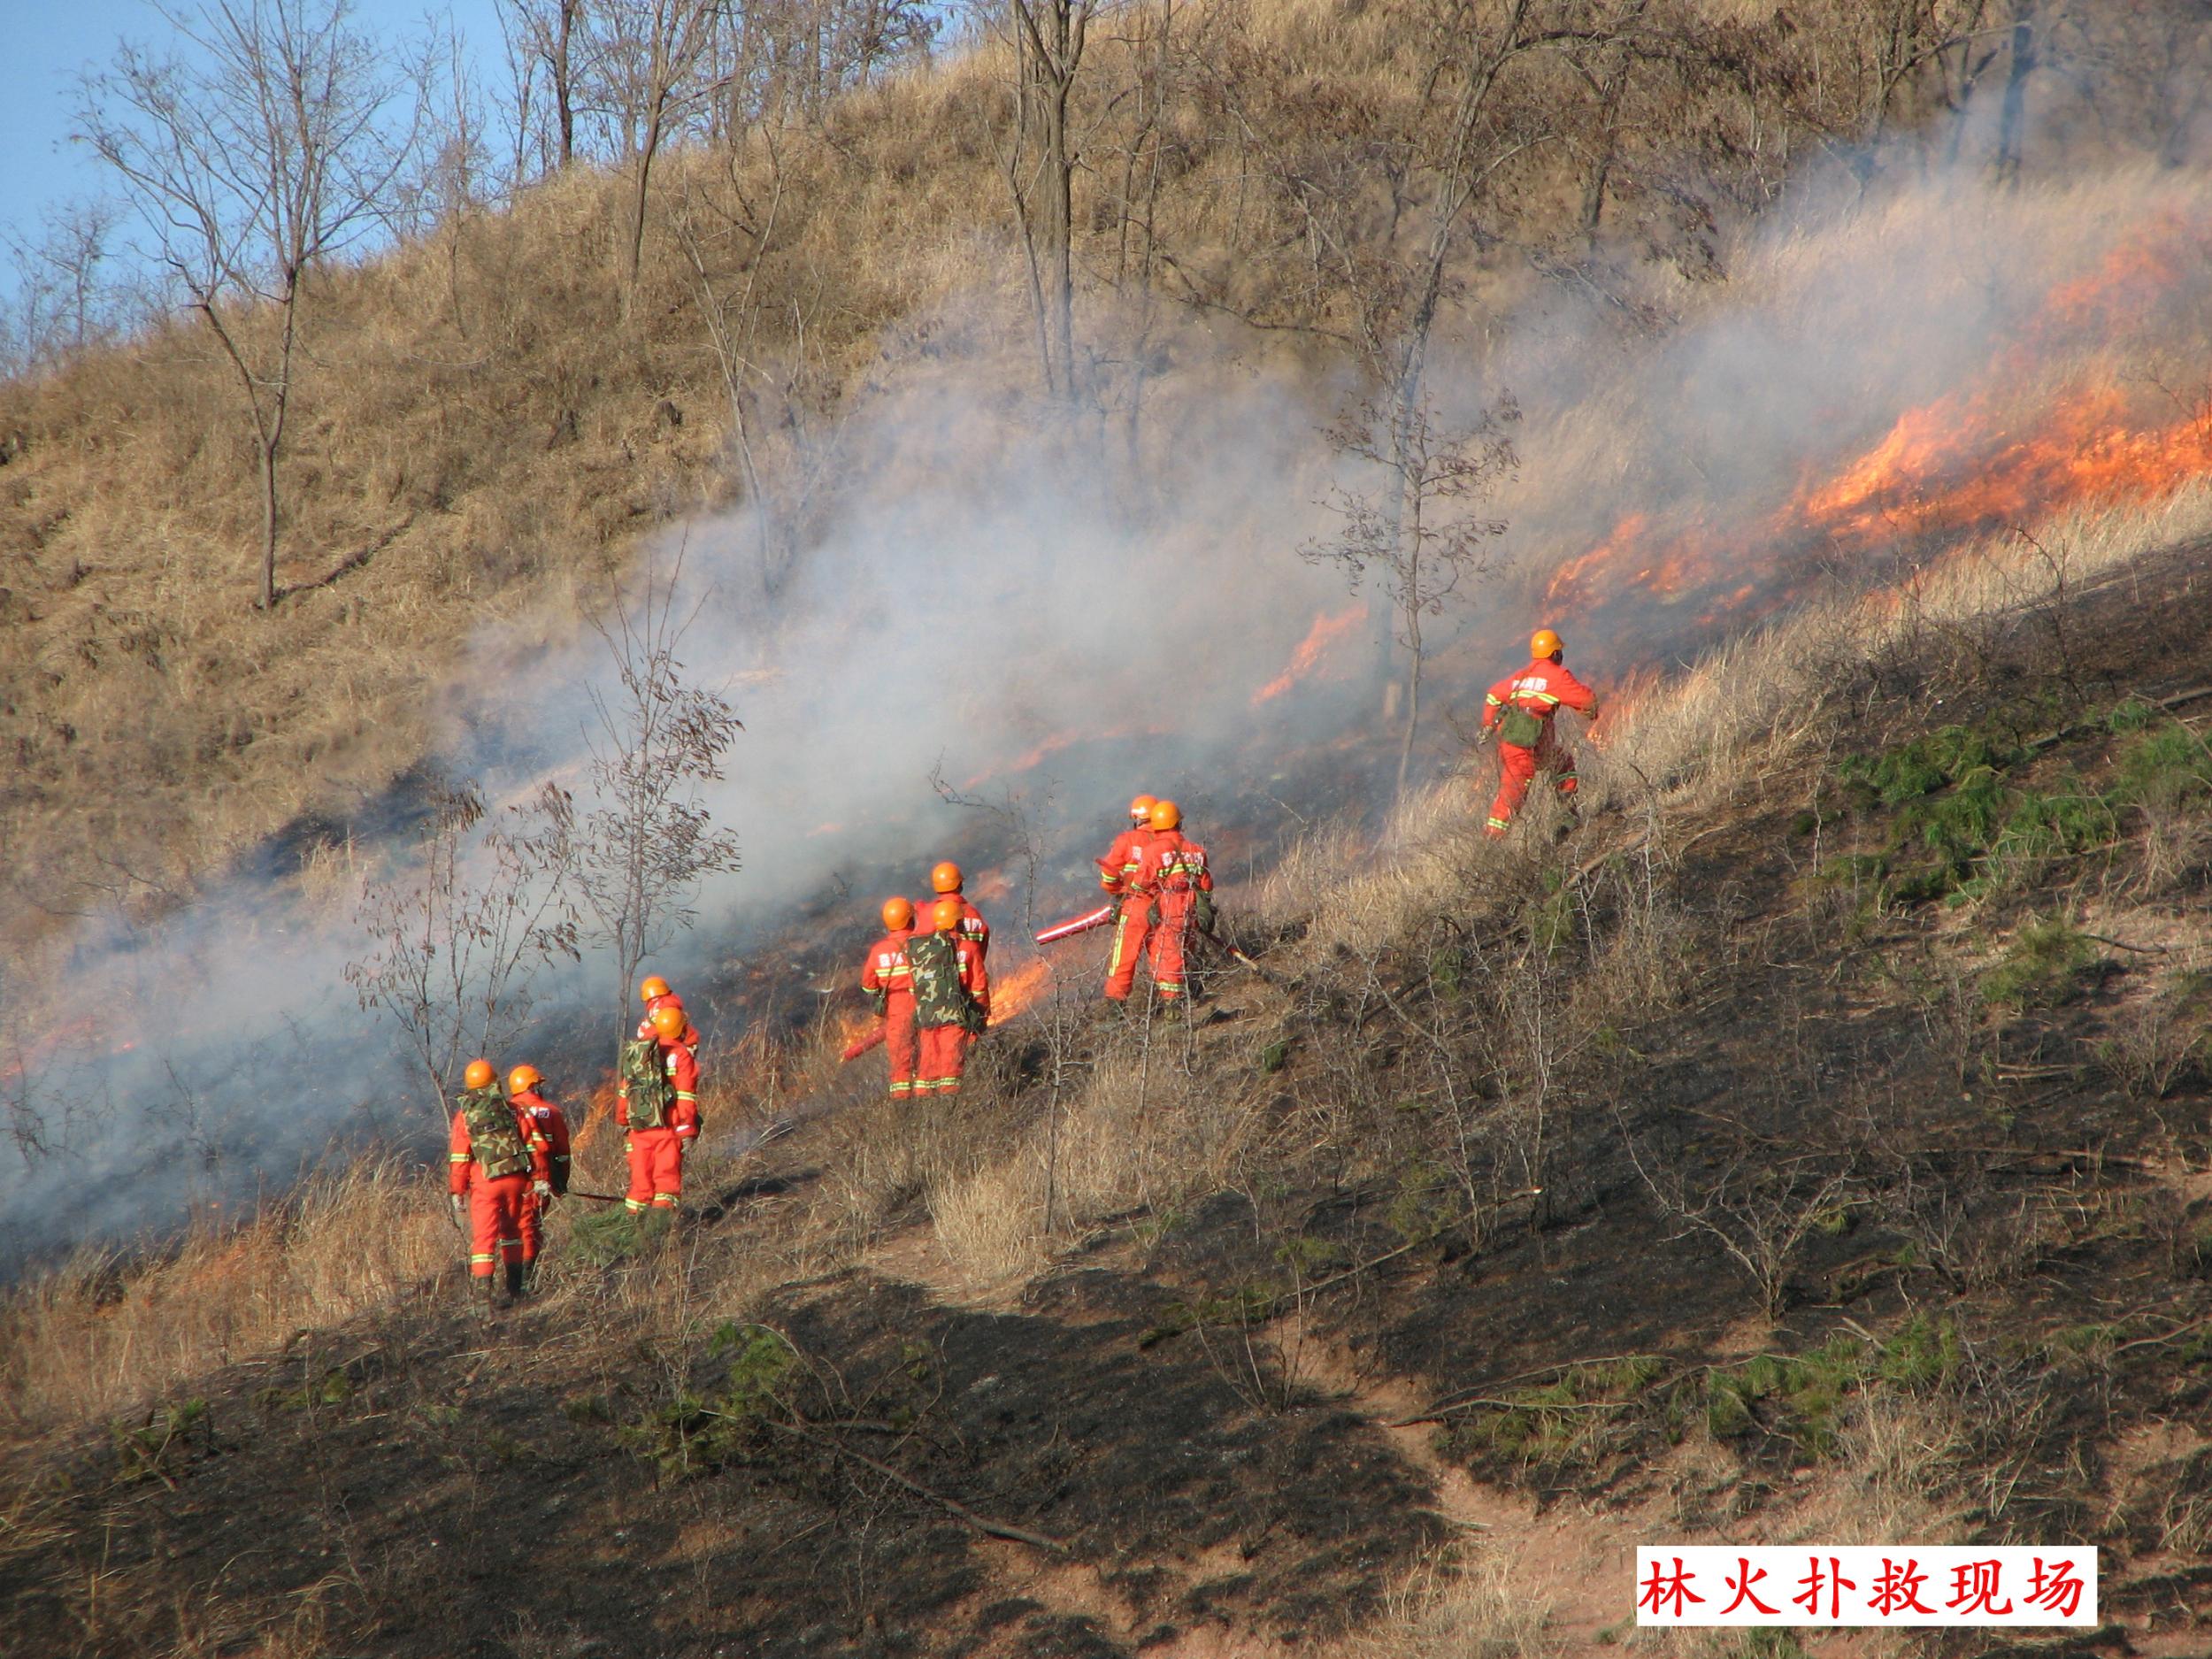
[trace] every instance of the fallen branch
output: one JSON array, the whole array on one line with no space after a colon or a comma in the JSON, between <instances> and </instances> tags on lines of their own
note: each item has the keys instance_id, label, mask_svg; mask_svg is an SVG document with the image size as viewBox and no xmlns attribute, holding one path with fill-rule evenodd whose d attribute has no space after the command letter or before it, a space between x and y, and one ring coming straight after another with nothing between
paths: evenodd
<instances>
[{"instance_id":1,"label":"fallen branch","mask_svg":"<svg viewBox=\"0 0 2212 1659\"><path fill-rule=\"evenodd\" d=\"M802 1424L787 1423L772 1418L763 1418L772 1428L808 1440L865 1466L909 1492L937 1505L977 1532L1061 1555L1071 1554L1070 1546L1061 1540L981 1515L949 1496L917 1482L889 1465Z\"/></svg>"},{"instance_id":2,"label":"fallen branch","mask_svg":"<svg viewBox=\"0 0 2212 1659\"><path fill-rule=\"evenodd\" d=\"M2207 1315L2185 1324L2162 1335L2134 1340L2118 1346L2112 1350L2113 1357L2137 1348L2164 1344L2212 1323L2212 1315Z\"/></svg>"},{"instance_id":3,"label":"fallen branch","mask_svg":"<svg viewBox=\"0 0 2212 1659\"><path fill-rule=\"evenodd\" d=\"M1528 1187L1475 1207L1450 1223L1409 1242L1363 1263L1357 1263L1312 1285L1298 1287L1294 1294L1302 1296L1314 1294L1434 1241L1445 1233L1474 1218L1487 1210L1494 1210L1520 1199L1541 1194L1542 1187Z\"/></svg>"},{"instance_id":4,"label":"fallen branch","mask_svg":"<svg viewBox=\"0 0 2212 1659\"><path fill-rule=\"evenodd\" d=\"M2082 937L2125 951L2139 954L2169 954L2169 947L2141 947L2130 944L2100 934L2084 932Z\"/></svg>"},{"instance_id":5,"label":"fallen branch","mask_svg":"<svg viewBox=\"0 0 2212 1659\"><path fill-rule=\"evenodd\" d=\"M1425 1413L1388 1421L1384 1426L1402 1427L1439 1421L1452 1413L1484 1408L1529 1412L1619 1410L1634 1402L1631 1401L1561 1402L1539 1402L1479 1396L1459 1400L1451 1405L1434 1408Z\"/></svg>"}]
</instances>

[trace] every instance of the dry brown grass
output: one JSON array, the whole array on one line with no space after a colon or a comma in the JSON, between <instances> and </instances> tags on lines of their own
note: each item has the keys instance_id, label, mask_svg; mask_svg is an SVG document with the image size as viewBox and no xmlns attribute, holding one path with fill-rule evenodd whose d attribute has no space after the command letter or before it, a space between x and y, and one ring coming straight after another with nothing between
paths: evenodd
<instances>
[{"instance_id":1,"label":"dry brown grass","mask_svg":"<svg viewBox=\"0 0 2212 1659\"><path fill-rule=\"evenodd\" d=\"M1156 1019L1089 1036L1096 1064L1074 1076L1055 1108L1025 1116L1010 1082L980 1064L972 1094L919 1104L873 1098L873 1073L836 1064L843 1033L825 1024L797 1047L774 1051L759 1043L715 1057L710 1138L765 1121L795 1100L837 1103L813 1131L825 1171L819 1196L790 1201L714 1271L737 1294L853 1260L886 1226L918 1213L957 1274L980 1286L1025 1277L1096 1226L1148 1206L1157 1212L1236 1178L1259 1104L1206 1064L1188 1027ZM19 1432L129 1410L218 1366L388 1302L459 1259L433 1179L388 1161L308 1181L296 1194L237 1228L196 1225L171 1256L135 1268L94 1251L20 1288L1 1315L0 1409ZM1586 771L1593 796L1624 807L1629 838L1664 843L1678 825L1721 810L1817 736L1830 689L1855 667L1929 634L2051 602L2056 579L2045 561L1993 543L1959 554L1908 594L1815 607L1762 634L1717 651L1612 718ZM1293 851L1259 895L1271 918L1294 920L1294 900L1315 904L1301 956L1371 956L1468 899L1512 852L1485 841L1476 798L1458 781L1413 796L1379 846L1353 860L1346 833L1323 831ZM2143 512L2106 514L2052 527L2043 544L2069 549L2069 585L2123 579L2130 557L2212 528L2212 488ZM1669 911L1633 903L1575 990L1595 1020L1621 998L1653 995L1679 946ZM1931 1425L1864 1417L1847 1434L1870 1502L1909 1508L1912 1448ZM615 1296L640 1328L698 1322L696 1240L684 1267L621 1276ZM623 1177L618 1136L601 1130L579 1156L579 1183L618 1191ZM708 1155L695 1168L702 1194L752 1169L749 1160ZM1074 1001L1039 1010L1057 1040L1072 1039L1089 1013ZM322 880L339 891L351 879L342 847L327 852Z\"/></svg>"},{"instance_id":2,"label":"dry brown grass","mask_svg":"<svg viewBox=\"0 0 2212 1659\"><path fill-rule=\"evenodd\" d=\"M1563 1650L1560 1639L1550 1632L1552 1606L1541 1594L1532 1594L1526 1583L1516 1582L1504 1563L1486 1552L1467 1548L1441 1552L1423 1562L1389 1592L1381 1618L1340 1645L1342 1659L1541 1659Z\"/></svg>"},{"instance_id":3,"label":"dry brown grass","mask_svg":"<svg viewBox=\"0 0 2212 1659\"><path fill-rule=\"evenodd\" d=\"M0 733L16 757L0 796L0 874L36 879L0 884L0 937L17 948L91 901L169 906L228 859L301 814L343 815L424 754L467 638L488 620L506 624L517 649L564 634L647 529L731 495L726 394L674 229L686 206L741 182L756 203L769 194L770 144L757 132L737 157L677 152L663 167L640 284L626 287L623 180L586 168L532 188L511 211L477 211L360 269L324 273L307 300L310 351L286 461L285 601L271 618L250 612L254 470L219 361L184 321L0 394L0 428L24 442L0 478ZM1124 365L1193 345L1326 371L1344 304L1336 275L1310 259L1269 170L1317 146L1369 142L1340 119L1387 134L1412 118L1423 13L1316 0L1217 0L1180 10L1156 150L1130 92L1156 68L1130 30L1095 35L1079 89L1087 168L1079 185L1080 304L1111 407L1129 394ZM1006 55L990 45L857 91L776 139L784 232L763 259L751 357L780 388L755 411L771 496L804 468L781 399L825 428L874 392L883 366L955 363L978 396L1018 396L1032 386L1022 260L1011 246L1001 156L1010 110ZM1862 88L1793 73L1815 36L1832 47L1875 20L1839 0L1785 29L1746 5L1724 4L1749 90L1655 68L1614 136L1636 154L1691 142L1718 196L1764 200L1783 165L1782 134L1847 130ZM1572 187L1588 146L1574 135L1520 152L1492 227L1509 242L1580 246ZM1502 122L1578 120L1582 85L1564 62L1532 54ZM1639 246L1666 242L1666 201L1640 220L1627 196L1682 170L1624 156L1613 180ZM1290 326L1268 335L1224 335L1219 305ZM738 242L725 237L707 256L721 291L739 287ZM1534 280L1511 259L1483 279L1488 301ZM1681 4L1686 30L1722 0Z\"/></svg>"},{"instance_id":4,"label":"dry brown grass","mask_svg":"<svg viewBox=\"0 0 2212 1659\"><path fill-rule=\"evenodd\" d=\"M1671 679L1617 706L1595 735L1578 739L1585 814L1617 810L1637 847L1665 858L1680 825L1724 810L1832 729L1837 691L1857 668L1901 651L1970 650L1987 631L2039 611L2057 614L2062 597L2116 579L2139 556L2212 533L2212 484L2199 483L2154 503L2066 514L2037 530L2038 548L2007 534L1961 547L1907 586L1805 605L1772 626L1717 648ZM1476 762L1463 777L1414 793L1396 811L1377 845L1354 858L1348 831L1321 829L1300 842L1259 887L1255 905L1269 923L1310 922L1305 949L1368 951L1404 939L1428 918L1479 899L1506 861L1525 856L1511 840L1501 847L1482 836L1482 810L1494 784L1494 763ZM1544 806L1532 795L1532 816L1542 821Z\"/></svg>"},{"instance_id":5,"label":"dry brown grass","mask_svg":"<svg viewBox=\"0 0 2212 1659\"><path fill-rule=\"evenodd\" d=\"M15 1290L0 1316L0 1409L12 1432L27 1432L136 1410L223 1365L279 1348L296 1332L327 1327L420 1288L461 1258L436 1177L391 1158L310 1178L292 1197L234 1228L203 1217L168 1256L134 1266L111 1253L90 1249Z\"/></svg>"}]
</instances>

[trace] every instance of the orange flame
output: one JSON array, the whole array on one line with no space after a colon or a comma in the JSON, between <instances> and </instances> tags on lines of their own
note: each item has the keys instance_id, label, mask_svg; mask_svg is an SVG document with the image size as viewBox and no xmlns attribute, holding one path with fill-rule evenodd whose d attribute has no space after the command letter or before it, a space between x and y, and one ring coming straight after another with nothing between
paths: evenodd
<instances>
[{"instance_id":1,"label":"orange flame","mask_svg":"<svg viewBox=\"0 0 2212 1659\"><path fill-rule=\"evenodd\" d=\"M1775 547L1805 557L1832 550L1863 553L1909 537L1970 534L2078 507L2154 501L2212 472L2212 399L2194 408L2166 393L2138 388L2095 355L2110 341L2139 336L2146 319L2195 303L2182 277L2193 267L2208 233L2203 221L2167 211L2117 238L2093 271L2049 289L1974 384L1903 411L1872 445L1824 478L1810 478L1777 512L1730 531L1711 531L1694 514L1655 533L1647 513L1625 514L1598 544L1555 571L1545 596L1558 610L1591 609L1630 589L1664 599L1701 587L1706 620L1777 595ZM2082 365L2054 396L2051 366L2070 357Z\"/></svg>"},{"instance_id":2,"label":"orange flame","mask_svg":"<svg viewBox=\"0 0 2212 1659\"><path fill-rule=\"evenodd\" d=\"M610 1071L590 1094L582 1124L572 1131L572 1151L580 1154L590 1147L611 1122L617 1100L617 1081L615 1073Z\"/></svg>"},{"instance_id":3,"label":"orange flame","mask_svg":"<svg viewBox=\"0 0 2212 1659\"><path fill-rule=\"evenodd\" d=\"M1312 673L1334 643L1356 626L1365 615L1364 608L1356 604L1334 616L1317 614L1304 638L1295 649L1283 671L1252 695L1249 705L1256 707L1285 693Z\"/></svg>"},{"instance_id":4,"label":"orange flame","mask_svg":"<svg viewBox=\"0 0 2212 1659\"><path fill-rule=\"evenodd\" d=\"M1050 962L1041 957L992 980L990 990L991 1010L988 1023L992 1025L1001 1025L1034 1003L1050 982L1052 970Z\"/></svg>"},{"instance_id":5,"label":"orange flame","mask_svg":"<svg viewBox=\"0 0 2212 1659\"><path fill-rule=\"evenodd\" d=\"M2007 430L1979 410L1964 410L1952 398L1906 413L1878 445L1802 504L1806 520L1840 540L1868 542L1903 530L1925 533L2003 522L2074 506L2160 496L2212 470L2212 422L2193 417L2166 423L2134 419L2125 395L2109 385L2091 385L2063 399L2024 434Z\"/></svg>"}]
</instances>

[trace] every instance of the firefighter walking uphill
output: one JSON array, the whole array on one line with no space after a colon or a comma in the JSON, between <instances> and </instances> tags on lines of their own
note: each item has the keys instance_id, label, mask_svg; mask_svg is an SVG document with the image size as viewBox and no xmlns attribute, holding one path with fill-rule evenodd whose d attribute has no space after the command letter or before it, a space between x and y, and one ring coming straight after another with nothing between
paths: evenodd
<instances>
[{"instance_id":1,"label":"firefighter walking uphill","mask_svg":"<svg viewBox=\"0 0 2212 1659\"><path fill-rule=\"evenodd\" d=\"M511 1301L525 1294L522 1210L531 1196L550 1197L550 1159L546 1141L496 1086L496 1072L488 1060L479 1058L468 1064L449 1127L449 1199L456 1225L470 1231L472 1285L480 1286L484 1312L491 1312L498 1293L497 1269L503 1267L507 1295Z\"/></svg>"},{"instance_id":2,"label":"firefighter walking uphill","mask_svg":"<svg viewBox=\"0 0 2212 1659\"><path fill-rule=\"evenodd\" d=\"M946 896L933 903L931 933L912 936L906 948L918 1038L918 1068L912 1091L918 1094L953 1094L959 1090L968 1048L987 1026L989 1006L987 973L981 949L960 932L964 909L958 899Z\"/></svg>"},{"instance_id":3,"label":"firefighter walking uphill","mask_svg":"<svg viewBox=\"0 0 2212 1659\"><path fill-rule=\"evenodd\" d=\"M908 949L914 933L916 918L913 904L902 895L886 901L879 914L887 933L870 947L861 976L861 986L882 1024L889 1071L888 1093L893 1099L906 1099L915 1091L919 1055L916 1006Z\"/></svg>"},{"instance_id":4,"label":"firefighter walking uphill","mask_svg":"<svg viewBox=\"0 0 2212 1659\"><path fill-rule=\"evenodd\" d=\"M1501 781L1487 818L1486 833L1492 838L1502 837L1539 770L1555 775L1557 793L1572 816L1578 786L1573 755L1556 736L1554 723L1557 710L1564 705L1594 723L1598 710L1597 695L1563 666L1563 648L1558 634L1548 626L1532 634L1529 665L1494 685L1486 695L1482 723L1484 731L1498 736L1502 765Z\"/></svg>"},{"instance_id":5,"label":"firefighter walking uphill","mask_svg":"<svg viewBox=\"0 0 2212 1659\"><path fill-rule=\"evenodd\" d=\"M674 1211L680 1205L683 1158L703 1127L697 1102L700 1073L695 1051L684 1039L697 1040L681 1008L662 1005L650 1015L651 1037L634 1039L622 1046L615 1118L625 1130L630 1177L625 1208L634 1215L649 1209Z\"/></svg>"}]
</instances>

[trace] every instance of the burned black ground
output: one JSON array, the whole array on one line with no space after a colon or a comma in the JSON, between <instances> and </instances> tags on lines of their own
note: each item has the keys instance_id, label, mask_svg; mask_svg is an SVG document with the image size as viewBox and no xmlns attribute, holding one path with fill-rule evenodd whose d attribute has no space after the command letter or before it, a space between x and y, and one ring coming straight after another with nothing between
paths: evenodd
<instances>
[{"instance_id":1,"label":"burned black ground","mask_svg":"<svg viewBox=\"0 0 2212 1659\"><path fill-rule=\"evenodd\" d=\"M2203 998L2177 960L2212 892L2212 819L2193 784L2091 836L1961 856L1927 835L1943 804L1988 783L2008 800L2122 801L2147 732L2201 733L2212 550L2187 547L2052 605L1925 637L1834 689L1825 739L1682 823L1601 818L1556 849L1526 835L1430 925L1368 956L1306 952L1290 930L1268 950L1283 985L1219 977L1210 1020L1178 1032L1198 1087L1252 1098L1264 1127L1227 1184L1120 1217L1015 1297L967 1299L867 1259L776 1284L713 1271L805 1215L825 1185L833 1112L715 1180L681 1253L563 1270L549 1300L481 1327L442 1282L388 1312L210 1378L143 1420L10 1452L0 1571L8 1654L1110 1655L1208 1631L1275 1642L1324 1639L1374 1617L1393 1585L1453 1532L1436 1471L1458 1464L1491 1486L1754 1535L1822 1484L1861 1480L1857 1428L1876 1408L1912 1409L1944 1431L1916 1479L1968 1537L2093 1540L2106 1551L2108 1629L2087 1641L2006 1650L2119 1653L2212 1623L2212 1459L2197 1428L2212 1402L2212 1185ZM2002 765L1884 800L1867 767L1945 729L1986 737ZM972 1109L979 1125L1018 1125L1040 1110L1041 1049L1010 1030ZM624 1322L635 1286L671 1272L697 1288L677 1329ZM1540 1071L1521 1024L1531 987L1562 1013ZM921 1225L910 1203L878 1236Z\"/></svg>"}]
</instances>

